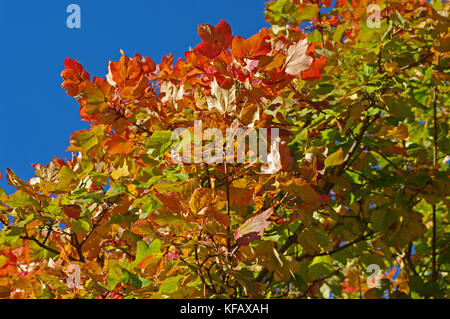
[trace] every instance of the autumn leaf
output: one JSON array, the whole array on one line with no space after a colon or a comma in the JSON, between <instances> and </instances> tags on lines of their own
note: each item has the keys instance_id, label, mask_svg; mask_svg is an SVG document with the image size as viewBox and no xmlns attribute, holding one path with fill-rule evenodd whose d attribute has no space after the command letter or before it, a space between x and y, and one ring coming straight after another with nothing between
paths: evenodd
<instances>
[{"instance_id":1,"label":"autumn leaf","mask_svg":"<svg viewBox=\"0 0 450 319\"><path fill-rule=\"evenodd\" d=\"M171 212L178 213L180 213L184 211L184 206L179 194L180 193L169 192L165 193L158 193L154 195L160 200L163 205L163 207L167 209Z\"/></svg>"},{"instance_id":2,"label":"autumn leaf","mask_svg":"<svg viewBox=\"0 0 450 319\"><path fill-rule=\"evenodd\" d=\"M325 159L325 167L331 167L335 166L340 165L344 162L344 154L342 148L339 148L337 151L330 155Z\"/></svg>"},{"instance_id":3,"label":"autumn leaf","mask_svg":"<svg viewBox=\"0 0 450 319\"><path fill-rule=\"evenodd\" d=\"M69 217L72 218L77 219L80 217L82 210L80 206L78 205L63 205L62 208L63 212Z\"/></svg>"},{"instance_id":4,"label":"autumn leaf","mask_svg":"<svg viewBox=\"0 0 450 319\"><path fill-rule=\"evenodd\" d=\"M259 110L256 104L250 104L242 109L239 118L242 124L244 125L248 125L253 124L253 122L259 119Z\"/></svg>"},{"instance_id":5,"label":"autumn leaf","mask_svg":"<svg viewBox=\"0 0 450 319\"><path fill-rule=\"evenodd\" d=\"M127 177L130 175L129 168L126 162L124 162L122 166L119 167L111 172L111 177L116 180L120 179L122 177Z\"/></svg>"},{"instance_id":6,"label":"autumn leaf","mask_svg":"<svg viewBox=\"0 0 450 319\"><path fill-rule=\"evenodd\" d=\"M214 219L225 227L227 227L231 225L231 221L229 216L225 214L221 213L216 210L214 210L213 213Z\"/></svg>"},{"instance_id":7,"label":"autumn leaf","mask_svg":"<svg viewBox=\"0 0 450 319\"><path fill-rule=\"evenodd\" d=\"M318 5L314 3L312 4L306 4L306 3L300 5L298 10L300 15L299 16L298 21L310 20L316 17L317 15L320 11L320 9ZM328 7L330 1L326 1L328 2ZM326 6L326 3L322 5Z\"/></svg>"},{"instance_id":8,"label":"autumn leaf","mask_svg":"<svg viewBox=\"0 0 450 319\"><path fill-rule=\"evenodd\" d=\"M245 58L250 59L258 59L263 56L271 52L272 46L270 40L270 35L268 29L262 28L258 33L247 39L245 39L238 35L233 40L231 50L232 55L236 57L241 59Z\"/></svg>"},{"instance_id":9,"label":"autumn leaf","mask_svg":"<svg viewBox=\"0 0 450 319\"><path fill-rule=\"evenodd\" d=\"M251 180L241 179L237 179L231 183L229 189L231 202L235 204L240 206L244 206L248 204L252 201L253 197L254 188L254 184Z\"/></svg>"},{"instance_id":10,"label":"autumn leaf","mask_svg":"<svg viewBox=\"0 0 450 319\"><path fill-rule=\"evenodd\" d=\"M297 76L303 71L309 68L313 60L310 56L306 55L306 51L308 47L307 39L305 39L291 45L288 49L287 54L287 58L285 64L286 69L286 73L293 76Z\"/></svg>"},{"instance_id":11,"label":"autumn leaf","mask_svg":"<svg viewBox=\"0 0 450 319\"><path fill-rule=\"evenodd\" d=\"M274 213L274 209L272 207L255 216L250 218L235 231L234 237L238 244L244 246L248 246L251 241L259 239L263 236L265 229L270 226L270 221L267 219Z\"/></svg>"},{"instance_id":12,"label":"autumn leaf","mask_svg":"<svg viewBox=\"0 0 450 319\"><path fill-rule=\"evenodd\" d=\"M119 135L115 134L114 134L109 141L107 141L106 145L108 146L110 155L111 154L129 154L131 150L132 144L128 141Z\"/></svg>"},{"instance_id":13,"label":"autumn leaf","mask_svg":"<svg viewBox=\"0 0 450 319\"><path fill-rule=\"evenodd\" d=\"M125 88L125 87L129 86L133 87L137 85L142 76L148 76L155 71L156 67L155 63L148 57L143 58L140 54L136 54L133 59L131 59L123 53L119 62L110 62L109 65L108 81L112 86L118 85Z\"/></svg>"},{"instance_id":14,"label":"autumn leaf","mask_svg":"<svg viewBox=\"0 0 450 319\"><path fill-rule=\"evenodd\" d=\"M197 51L208 58L212 59L218 56L222 51L230 46L232 42L233 38L230 26L228 24L225 20L221 20L218 25L214 27L209 24L199 25L198 30L199 36L204 41L195 47L196 52Z\"/></svg>"},{"instance_id":15,"label":"autumn leaf","mask_svg":"<svg viewBox=\"0 0 450 319\"><path fill-rule=\"evenodd\" d=\"M225 196L223 191L219 191L215 192L214 190L207 188L198 188L194 190L194 191L189 202L189 206L192 212L197 214L204 215L209 209L213 209L211 211L224 209L225 205Z\"/></svg>"},{"instance_id":16,"label":"autumn leaf","mask_svg":"<svg viewBox=\"0 0 450 319\"><path fill-rule=\"evenodd\" d=\"M272 25L246 38L232 35L230 26L223 20L215 27L203 23L198 30L202 42L176 60L171 52L163 56L159 64L139 54L129 57L121 50L120 61L106 62L107 76L91 78L78 61L65 59L62 86L76 101L81 117L90 127L71 134L68 159L54 158L47 163L32 165L35 174L24 180L7 168L7 181L14 191L0 189L0 297L30 299L145 298L309 298L358 298L365 297L448 299L445 265L448 258L445 229L450 199L448 129L448 1L390 1L388 6L381 3L380 27L371 28L369 23L376 11L369 1L325 0L273 0L266 3L266 21ZM175 163L169 151L174 130L187 129L187 137L180 137L187 158L204 151L206 142L196 131L194 150L188 148L196 122L201 120L203 129L215 128L221 131L254 128L257 132L257 163L237 163L234 156L226 156L226 163ZM379 265L383 289L369 289L368 281L372 265ZM68 269L75 270L80 266L80 282L69 288ZM245 138L245 148L254 151L252 138ZM272 128L279 128L279 137L272 136Z\"/></svg>"},{"instance_id":17,"label":"autumn leaf","mask_svg":"<svg viewBox=\"0 0 450 319\"><path fill-rule=\"evenodd\" d=\"M315 81L321 78L321 73L326 63L327 59L326 57L321 57L320 59L316 60L313 61L308 69L302 73L302 79L306 81Z\"/></svg>"},{"instance_id":18,"label":"autumn leaf","mask_svg":"<svg viewBox=\"0 0 450 319\"><path fill-rule=\"evenodd\" d=\"M322 199L320 195L314 189L311 185L301 178L296 178L280 182L280 188L290 193L295 194L300 197L302 201L312 204L313 206L317 206L322 203Z\"/></svg>"},{"instance_id":19,"label":"autumn leaf","mask_svg":"<svg viewBox=\"0 0 450 319\"><path fill-rule=\"evenodd\" d=\"M232 112L236 109L236 96L235 94L236 92L234 84L230 89L225 89L219 86L219 85L215 78L211 83L211 95L207 97L208 110L217 109L222 115L227 113Z\"/></svg>"},{"instance_id":20,"label":"autumn leaf","mask_svg":"<svg viewBox=\"0 0 450 319\"><path fill-rule=\"evenodd\" d=\"M391 130L389 130L386 134L386 136L400 139L405 140L409 138L409 134L407 126L403 124L398 125L400 126L395 127Z\"/></svg>"},{"instance_id":21,"label":"autumn leaf","mask_svg":"<svg viewBox=\"0 0 450 319\"><path fill-rule=\"evenodd\" d=\"M67 94L71 96L78 96L80 92L80 86L84 81L89 81L90 77L89 73L87 73L79 62L69 58L66 58L64 63L65 67L61 74L63 80L62 87L67 90Z\"/></svg>"},{"instance_id":22,"label":"autumn leaf","mask_svg":"<svg viewBox=\"0 0 450 319\"><path fill-rule=\"evenodd\" d=\"M149 221L141 219L141 220L136 221L132 226L132 231L137 234L144 237L153 237L156 235L154 230L153 229L153 228Z\"/></svg>"}]
</instances>

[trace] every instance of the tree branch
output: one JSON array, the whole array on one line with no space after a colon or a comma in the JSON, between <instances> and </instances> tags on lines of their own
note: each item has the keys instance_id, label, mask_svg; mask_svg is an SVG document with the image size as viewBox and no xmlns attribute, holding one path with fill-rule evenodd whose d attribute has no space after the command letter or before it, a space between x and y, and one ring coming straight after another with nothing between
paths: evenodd
<instances>
[{"instance_id":1,"label":"tree branch","mask_svg":"<svg viewBox=\"0 0 450 319\"><path fill-rule=\"evenodd\" d=\"M59 251L48 246L42 243L36 238L26 235L22 236L19 237L24 240L29 240L34 242L40 247L54 254L59 255L60 255L60 253ZM69 259L72 261L81 261L77 259L76 259L71 256L69 256Z\"/></svg>"},{"instance_id":2,"label":"tree branch","mask_svg":"<svg viewBox=\"0 0 450 319\"><path fill-rule=\"evenodd\" d=\"M109 209L105 209L100 213L99 220L98 218L97 222L93 223L92 229L90 231L83 240L80 244L80 247L82 247L86 242L89 238L95 229L99 224L103 218L106 214L108 210Z\"/></svg>"}]
</instances>

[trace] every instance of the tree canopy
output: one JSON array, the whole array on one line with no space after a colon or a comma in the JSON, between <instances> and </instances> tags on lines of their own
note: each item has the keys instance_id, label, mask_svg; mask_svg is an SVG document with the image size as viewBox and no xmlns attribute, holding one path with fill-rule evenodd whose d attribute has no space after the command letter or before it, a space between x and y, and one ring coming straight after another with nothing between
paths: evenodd
<instances>
[{"instance_id":1,"label":"tree canopy","mask_svg":"<svg viewBox=\"0 0 450 319\"><path fill-rule=\"evenodd\" d=\"M198 32L202 41L177 61L168 53L159 64L137 53L132 59L123 52L119 62L110 62L106 78L92 77L77 60L65 59L62 86L79 104L81 118L90 123L90 128L72 133L68 150L74 153L71 159L56 158L46 165L34 164L36 176L25 182L9 169L5 177L18 191L7 195L0 187L0 298L382 298L448 298L450 248L449 244L448 210L450 191L449 166L449 2L417 0L356 1L338 0L332 9L330 0L281 0L266 2L266 21L272 25L247 39L232 33L232 28L223 20L216 25L199 25ZM194 128L196 121L202 121L203 131L213 127L223 133L223 140L213 142L225 151L227 128L267 129L268 136L258 136L259 146L269 149L267 161L237 163L235 156L216 162L179 162L174 159L172 133L179 128L189 129L198 148L189 155L193 158L210 151L210 146ZM272 136L271 128L279 129L279 137ZM254 156L247 148L246 157Z\"/></svg>"}]
</instances>

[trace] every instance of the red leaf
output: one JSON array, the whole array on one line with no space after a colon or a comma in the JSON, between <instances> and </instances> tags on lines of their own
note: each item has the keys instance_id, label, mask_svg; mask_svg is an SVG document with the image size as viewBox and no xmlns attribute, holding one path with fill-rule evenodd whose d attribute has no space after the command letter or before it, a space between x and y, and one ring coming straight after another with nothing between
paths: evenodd
<instances>
[{"instance_id":1,"label":"red leaf","mask_svg":"<svg viewBox=\"0 0 450 319\"><path fill-rule=\"evenodd\" d=\"M167 193L156 193L155 196L160 200L164 207L166 209L170 212L175 213L179 213L183 211L184 210L182 201L179 193L169 192Z\"/></svg>"},{"instance_id":2,"label":"red leaf","mask_svg":"<svg viewBox=\"0 0 450 319\"><path fill-rule=\"evenodd\" d=\"M388 146L383 148L380 150L384 152L394 153L392 154L397 154L405 156L407 156L406 149L406 148L399 147L393 146Z\"/></svg>"},{"instance_id":3,"label":"red leaf","mask_svg":"<svg viewBox=\"0 0 450 319\"><path fill-rule=\"evenodd\" d=\"M219 23L215 29L216 30L219 41L223 46L227 48L231 45L233 38L231 27L229 25L226 21L222 19Z\"/></svg>"},{"instance_id":4,"label":"red leaf","mask_svg":"<svg viewBox=\"0 0 450 319\"><path fill-rule=\"evenodd\" d=\"M64 213L69 217L76 219L77 219L80 217L82 210L80 206L76 205L64 205L62 208Z\"/></svg>"},{"instance_id":5,"label":"red leaf","mask_svg":"<svg viewBox=\"0 0 450 319\"><path fill-rule=\"evenodd\" d=\"M302 75L302 79L306 81L315 81L321 78L321 73L326 63L327 59L326 57L321 57L320 59L316 60L314 60L308 70L304 71Z\"/></svg>"},{"instance_id":6,"label":"red leaf","mask_svg":"<svg viewBox=\"0 0 450 319\"><path fill-rule=\"evenodd\" d=\"M332 195L330 194L321 194L322 204L326 204L332 200Z\"/></svg>"},{"instance_id":7,"label":"red leaf","mask_svg":"<svg viewBox=\"0 0 450 319\"><path fill-rule=\"evenodd\" d=\"M274 211L272 207L262 213L256 216L250 218L242 225L235 231L234 237L239 245L243 246L247 246L253 240L260 239L263 235L265 229L270 225L270 221L266 220L272 215Z\"/></svg>"},{"instance_id":8,"label":"red leaf","mask_svg":"<svg viewBox=\"0 0 450 319\"><path fill-rule=\"evenodd\" d=\"M198 30L199 35L203 42L196 46L195 50L201 54L211 59L217 57L222 51L230 46L232 42L233 38L231 28L225 20L221 20L218 25L214 27L208 24L199 25Z\"/></svg>"},{"instance_id":9,"label":"red leaf","mask_svg":"<svg viewBox=\"0 0 450 319\"><path fill-rule=\"evenodd\" d=\"M178 251L174 250L170 251L165 255L166 261L170 262L171 261L179 259L179 255Z\"/></svg>"}]
</instances>

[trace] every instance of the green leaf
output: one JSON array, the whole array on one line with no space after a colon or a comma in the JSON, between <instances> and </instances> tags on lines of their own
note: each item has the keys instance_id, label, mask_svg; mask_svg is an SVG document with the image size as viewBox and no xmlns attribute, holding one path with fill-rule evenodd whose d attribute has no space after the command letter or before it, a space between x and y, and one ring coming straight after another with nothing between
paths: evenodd
<instances>
[{"instance_id":1,"label":"green leaf","mask_svg":"<svg viewBox=\"0 0 450 319\"><path fill-rule=\"evenodd\" d=\"M393 210L381 209L377 209L372 212L371 220L374 230L378 231L382 231L386 233L391 226L398 220L398 214L397 212Z\"/></svg>"},{"instance_id":2,"label":"green leaf","mask_svg":"<svg viewBox=\"0 0 450 319\"><path fill-rule=\"evenodd\" d=\"M18 191L11 195L9 199L6 203L9 207L14 208L25 207L34 206L38 207L38 203L27 193L21 190L18 190Z\"/></svg>"},{"instance_id":3,"label":"green leaf","mask_svg":"<svg viewBox=\"0 0 450 319\"><path fill-rule=\"evenodd\" d=\"M11 237L13 237L18 236L24 232L24 228L23 227L9 226L8 229L8 233L7 231L6 236Z\"/></svg>"},{"instance_id":4,"label":"green leaf","mask_svg":"<svg viewBox=\"0 0 450 319\"><path fill-rule=\"evenodd\" d=\"M185 182L181 181L177 182L162 182L155 185L152 187L155 189L159 192L163 192L161 193L168 192L181 192L186 184Z\"/></svg>"},{"instance_id":5,"label":"green leaf","mask_svg":"<svg viewBox=\"0 0 450 319\"><path fill-rule=\"evenodd\" d=\"M138 289L142 288L143 284L139 276L134 274L127 270L123 268L122 271L122 279L123 283L127 285L132 286Z\"/></svg>"},{"instance_id":6,"label":"green leaf","mask_svg":"<svg viewBox=\"0 0 450 319\"><path fill-rule=\"evenodd\" d=\"M342 38L342 36L345 31L348 27L346 24L339 24L337 27L333 36L333 41L338 42L340 42Z\"/></svg>"},{"instance_id":7,"label":"green leaf","mask_svg":"<svg viewBox=\"0 0 450 319\"><path fill-rule=\"evenodd\" d=\"M8 260L8 258L6 256L0 255L0 268L4 266Z\"/></svg>"},{"instance_id":8,"label":"green leaf","mask_svg":"<svg viewBox=\"0 0 450 319\"><path fill-rule=\"evenodd\" d=\"M335 166L340 165L344 162L344 154L342 148L339 148L338 151L332 154L325 159L325 167L331 167Z\"/></svg>"},{"instance_id":9,"label":"green leaf","mask_svg":"<svg viewBox=\"0 0 450 319\"><path fill-rule=\"evenodd\" d=\"M63 179L75 179L76 177L76 176L73 171L66 166L64 166L66 165L62 166L60 171L59 172L59 177Z\"/></svg>"},{"instance_id":10,"label":"green leaf","mask_svg":"<svg viewBox=\"0 0 450 319\"><path fill-rule=\"evenodd\" d=\"M84 153L86 153L97 145L101 140L104 135L104 129L105 129L104 125L94 126L91 130L82 130L74 133L71 138L70 142L72 146L68 148L72 151L81 151Z\"/></svg>"},{"instance_id":11,"label":"green leaf","mask_svg":"<svg viewBox=\"0 0 450 319\"><path fill-rule=\"evenodd\" d=\"M397 98L395 97L389 96L383 98L390 112L396 116L400 117L401 118L408 118L412 120L414 119L414 116L412 112L411 113L410 104L406 100Z\"/></svg>"},{"instance_id":12,"label":"green leaf","mask_svg":"<svg viewBox=\"0 0 450 319\"><path fill-rule=\"evenodd\" d=\"M133 264L135 266L146 257L153 253L158 253L161 251L161 247L162 243L159 239L154 239L150 244L150 246L147 246L146 242L140 241L137 244L136 258Z\"/></svg>"},{"instance_id":13,"label":"green leaf","mask_svg":"<svg viewBox=\"0 0 450 319\"><path fill-rule=\"evenodd\" d=\"M309 265L308 270L308 278L311 280L316 280L323 276L327 276L331 274L333 272L333 268L332 264L333 260L330 256L320 256L314 258L312 263Z\"/></svg>"},{"instance_id":14,"label":"green leaf","mask_svg":"<svg viewBox=\"0 0 450 319\"><path fill-rule=\"evenodd\" d=\"M108 277L107 281L108 289L111 291L113 291L118 283L121 281L122 275L122 270L123 268L118 265L118 261L116 260L111 260L108 265Z\"/></svg>"},{"instance_id":15,"label":"green leaf","mask_svg":"<svg viewBox=\"0 0 450 319\"><path fill-rule=\"evenodd\" d=\"M432 7L433 7L434 10L439 11L443 10L443 1L441 0L431 0L430 2Z\"/></svg>"},{"instance_id":16,"label":"green leaf","mask_svg":"<svg viewBox=\"0 0 450 319\"><path fill-rule=\"evenodd\" d=\"M148 154L149 154L156 158L163 154L171 145L172 143L172 132L170 131L163 131L159 130L161 131L155 131L150 138L145 142L145 146L146 146L148 150Z\"/></svg>"},{"instance_id":17,"label":"green leaf","mask_svg":"<svg viewBox=\"0 0 450 319\"><path fill-rule=\"evenodd\" d=\"M178 289L178 285L179 281L183 278L183 275L179 275L175 277L171 277L165 280L160 287L159 293L164 294L169 295L173 293Z\"/></svg>"},{"instance_id":18,"label":"green leaf","mask_svg":"<svg viewBox=\"0 0 450 319\"><path fill-rule=\"evenodd\" d=\"M318 14L320 10L318 6L315 4L308 4L310 5L305 5L300 9L300 13L297 19L298 22L301 22L306 20L310 20L316 17L317 17Z\"/></svg>"},{"instance_id":19,"label":"green leaf","mask_svg":"<svg viewBox=\"0 0 450 319\"><path fill-rule=\"evenodd\" d=\"M78 219L72 219L72 222L71 227L74 232L77 233L84 231L87 232L90 230L90 222L84 218L80 218Z\"/></svg>"},{"instance_id":20,"label":"green leaf","mask_svg":"<svg viewBox=\"0 0 450 319\"><path fill-rule=\"evenodd\" d=\"M162 207L162 203L161 202L155 195L151 194L145 196L137 201L135 201L136 204L140 204L142 206L140 206L143 212L148 213L152 212L154 210Z\"/></svg>"},{"instance_id":21,"label":"green leaf","mask_svg":"<svg viewBox=\"0 0 450 319\"><path fill-rule=\"evenodd\" d=\"M122 214L118 214L113 216L108 223L108 225L116 224L120 224L129 226L133 223L137 221L139 219L138 208L133 208Z\"/></svg>"},{"instance_id":22,"label":"green leaf","mask_svg":"<svg viewBox=\"0 0 450 319\"><path fill-rule=\"evenodd\" d=\"M321 33L317 30L315 30L315 31L306 35L308 41L311 42L320 43L322 38Z\"/></svg>"}]
</instances>

